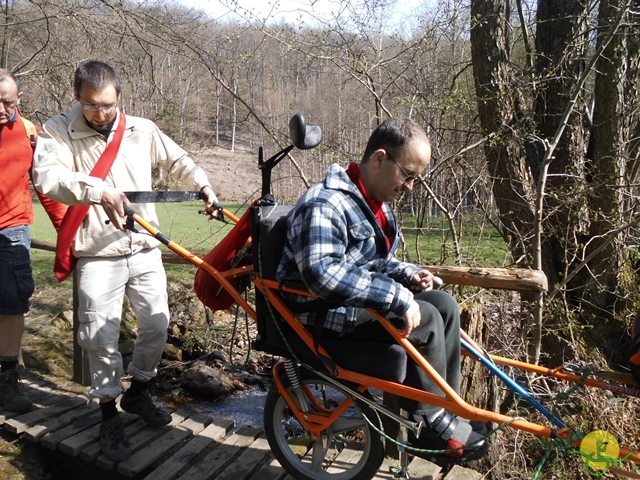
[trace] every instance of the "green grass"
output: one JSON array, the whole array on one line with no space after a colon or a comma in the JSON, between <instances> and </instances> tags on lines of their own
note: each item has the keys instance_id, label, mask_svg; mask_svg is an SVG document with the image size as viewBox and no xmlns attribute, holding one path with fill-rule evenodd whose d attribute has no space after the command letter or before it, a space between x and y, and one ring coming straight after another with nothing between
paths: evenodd
<instances>
[{"instance_id":1,"label":"green grass","mask_svg":"<svg viewBox=\"0 0 640 480\"><path fill-rule=\"evenodd\" d=\"M233 227L197 214L202 207L202 202L158 203L156 207L160 223L160 230L173 241L194 253L204 257ZM501 237L493 227L484 225L480 217L469 215L459 227L462 235L461 245L463 265L483 267L500 267L509 263L508 251ZM416 234L415 221L407 216L404 220L404 230L409 260L423 264L442 264L451 265L455 263L453 243L445 221L442 217L431 217L420 231L418 244L416 246ZM56 283L52 276L53 253L33 250L34 273L37 281L48 284ZM36 217L32 230L32 238L55 243L56 234L40 204L35 203ZM187 284L192 282L196 267L189 264L185 265L165 264L170 281ZM245 208L234 205L227 205L228 209L238 216L242 214Z\"/></svg>"},{"instance_id":2,"label":"green grass","mask_svg":"<svg viewBox=\"0 0 640 480\"><path fill-rule=\"evenodd\" d=\"M416 228L416 219L406 215L403 221L403 230L408 252L409 260L423 264L448 265L454 265L456 260L452 236L446 219L442 216L434 216L427 219L420 229ZM460 254L463 266L494 267L502 267L510 264L510 255L502 237L491 225L486 224L481 216L469 214L465 216L461 222L456 225L460 238Z\"/></svg>"}]
</instances>

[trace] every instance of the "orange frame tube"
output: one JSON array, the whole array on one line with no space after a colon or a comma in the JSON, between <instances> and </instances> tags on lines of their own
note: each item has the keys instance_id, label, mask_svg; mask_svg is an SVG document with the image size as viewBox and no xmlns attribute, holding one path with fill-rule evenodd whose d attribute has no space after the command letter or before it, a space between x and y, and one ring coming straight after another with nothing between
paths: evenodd
<instances>
[{"instance_id":1,"label":"orange frame tube","mask_svg":"<svg viewBox=\"0 0 640 480\"><path fill-rule=\"evenodd\" d=\"M338 366L335 378L396 395L441 407L455 414L468 419L501 424L505 423L514 428L542 437L550 438L571 439L574 432L568 428L561 429L551 428L535 423L511 417L470 405L457 394L409 341L401 336L399 330L384 317L373 310L368 310L407 352L410 357L432 378L443 392L444 396L437 395L394 382L380 379L345 369ZM271 280L266 280L256 276L253 283L260 290L288 324L313 352L315 348L312 336L275 292L283 291L309 297L315 297L310 292L288 287ZM564 372L560 369L552 369L491 355L490 357L497 363L575 383L581 383L598 388L607 388L606 383L598 380ZM314 416L313 424L306 420L303 413L299 411L295 403L279 380L275 385L283 396L302 425L315 435L322 426ZM619 458L640 463L640 452L621 447L619 451ZM460 334L473 345L478 346L462 329ZM326 357L331 358L324 348L318 345L318 352ZM277 364L274 368L274 381L279 370ZM572 441L573 446L579 446L581 439Z\"/></svg>"},{"instance_id":2,"label":"orange frame tube","mask_svg":"<svg viewBox=\"0 0 640 480\"><path fill-rule=\"evenodd\" d=\"M569 428L559 429L546 427L539 424L507 416L470 405L457 394L409 341L402 337L397 329L384 317L373 310L369 310L399 344L406 350L408 354L436 383L443 392L444 396L437 395L394 382L373 377L345 369L337 365L336 378L358 384L360 389L375 388L381 391L442 407L455 414L467 419L504 424L528 432L540 437L570 439L573 433ZM243 267L221 272L181 246L167 238L156 228L137 214L133 213L129 216L137 223L177 254L212 275L242 309L257 322L257 315L255 310L226 279L253 273L252 267ZM255 276L253 280L256 288L260 290L311 351L315 350L314 341L310 333L298 320L288 307L274 291L284 291L308 297L315 297L312 293L282 285L274 281ZM282 361L274 365L274 383L298 420L312 435L317 436L329 427L352 402L353 398L348 399L328 416L301 412L279 377ZM497 356L489 355L497 363L575 383L583 383L591 387L608 389L607 382L562 371L562 368L551 369ZM619 458L640 463L640 452L621 447L619 453ZM462 329L460 334L474 346L483 351ZM224 209L223 214L234 221L239 221L236 216ZM331 358L324 348L318 345L319 353L327 357ZM621 380L633 387L633 380ZM580 439L571 442L575 445L580 445Z\"/></svg>"}]
</instances>

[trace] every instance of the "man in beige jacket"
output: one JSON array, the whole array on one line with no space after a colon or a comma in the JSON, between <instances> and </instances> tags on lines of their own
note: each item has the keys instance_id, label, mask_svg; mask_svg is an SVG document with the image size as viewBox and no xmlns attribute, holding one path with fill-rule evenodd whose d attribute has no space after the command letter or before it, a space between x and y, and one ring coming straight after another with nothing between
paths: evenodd
<instances>
[{"instance_id":1,"label":"man in beige jacket","mask_svg":"<svg viewBox=\"0 0 640 480\"><path fill-rule=\"evenodd\" d=\"M158 166L189 189L204 191L206 212L212 213L217 200L204 171L196 165L186 152L164 134L150 120L124 115L118 108L121 92L120 82L114 69L105 63L93 60L82 63L75 72L74 91L77 104L68 112L57 115L46 122L40 135L34 158L34 182L37 189L53 199L71 205L91 205L72 242L77 282L79 327L77 341L88 354L91 374L91 395L100 399L103 420L100 430L100 440L103 453L114 461L123 461L131 455L116 404L116 399L122 391L123 361L118 349L119 331L124 294L128 297L137 319L138 333L133 356L127 370L132 378L131 386L123 395L119 405L123 410L140 415L147 424L157 426L169 424L171 415L154 404L148 393L149 382L155 377L166 340L169 320L166 278L157 241L149 235L124 229L124 204L129 203L123 191L152 191L152 171ZM112 139L120 121L125 123L121 143L109 172L104 180L89 174ZM136 204L135 209L150 222L158 224L154 204Z\"/></svg>"}]
</instances>

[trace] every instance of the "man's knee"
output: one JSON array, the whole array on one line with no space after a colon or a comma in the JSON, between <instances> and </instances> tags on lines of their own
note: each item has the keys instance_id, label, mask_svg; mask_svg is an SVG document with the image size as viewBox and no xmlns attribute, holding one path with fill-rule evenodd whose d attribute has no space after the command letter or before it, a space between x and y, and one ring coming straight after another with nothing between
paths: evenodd
<instances>
[{"instance_id":1,"label":"man's knee","mask_svg":"<svg viewBox=\"0 0 640 480\"><path fill-rule=\"evenodd\" d=\"M146 345L152 350L159 348L163 349L168 337L169 315L164 312L160 312L149 317L142 322L139 321L138 330L138 344L143 343Z\"/></svg>"},{"instance_id":2,"label":"man's knee","mask_svg":"<svg viewBox=\"0 0 640 480\"><path fill-rule=\"evenodd\" d=\"M113 350L117 350L119 335L119 320L115 320L111 321L103 316L99 312L89 311L79 315L77 335L77 341L78 345L87 350L95 352L102 351L105 355Z\"/></svg>"},{"instance_id":3,"label":"man's knee","mask_svg":"<svg viewBox=\"0 0 640 480\"><path fill-rule=\"evenodd\" d=\"M433 291L421 292L415 295L415 299L420 303L425 303L429 305L438 312L438 314L447 325L458 326L460 321L459 306L455 298L450 294L444 291L432 290ZM424 315L433 315L430 311L426 310Z\"/></svg>"}]
</instances>

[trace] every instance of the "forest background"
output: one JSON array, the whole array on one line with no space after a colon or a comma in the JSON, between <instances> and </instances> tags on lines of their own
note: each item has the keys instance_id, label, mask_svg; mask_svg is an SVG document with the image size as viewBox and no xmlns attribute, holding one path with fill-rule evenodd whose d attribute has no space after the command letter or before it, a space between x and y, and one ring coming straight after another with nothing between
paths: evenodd
<instances>
[{"instance_id":1,"label":"forest background","mask_svg":"<svg viewBox=\"0 0 640 480\"><path fill-rule=\"evenodd\" d=\"M404 244L403 256L418 263L531 268L545 271L550 286L546 294L522 294L519 314L501 327L512 335L500 350L530 361L592 363L601 368L624 369L631 346L630 328L638 300L637 199L640 145L639 74L640 50L640 0L427 0L403 20L392 14L399 2L392 0L335 0L331 15L315 16L313 8L300 8L293 20L265 18L231 0L223 2L216 18L176 2L153 0L4 0L0 5L0 64L17 74L25 94L20 110L26 117L41 123L73 104L72 75L79 62L95 57L116 66L124 81L121 106L126 113L151 118L174 139L192 151L234 151L245 149L254 153L261 144L270 153L288 143L288 120L295 111L322 127L324 138L319 149L295 153L281 164L274 190L280 201L292 201L311 184L321 179L328 165L359 160L370 131L388 116L411 116L428 130L433 144L433 160L420 185L393 206L417 244ZM472 249L462 249L462 240L471 233L481 236L499 232L506 253L495 266L479 262ZM417 246L421 234L435 231L441 238L440 258L423 258ZM155 172L158 188L168 188L161 172ZM476 291L459 289L459 295L475 295Z\"/></svg>"}]
</instances>

